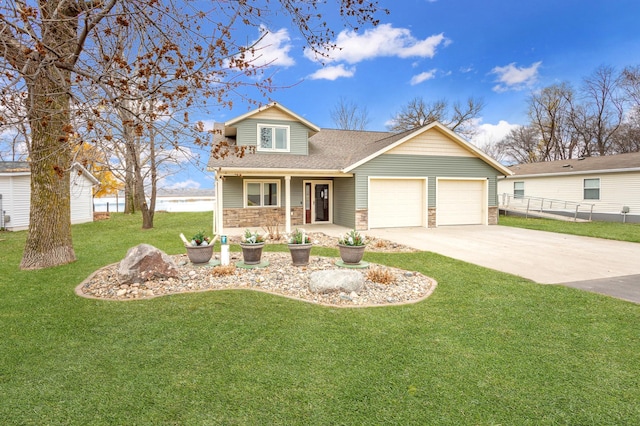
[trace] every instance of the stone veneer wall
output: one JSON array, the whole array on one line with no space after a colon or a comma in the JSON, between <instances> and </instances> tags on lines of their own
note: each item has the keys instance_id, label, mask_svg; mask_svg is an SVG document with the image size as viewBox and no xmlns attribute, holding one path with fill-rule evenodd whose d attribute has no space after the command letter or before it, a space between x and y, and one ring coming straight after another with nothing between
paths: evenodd
<instances>
[{"instance_id":1,"label":"stone veneer wall","mask_svg":"<svg viewBox=\"0 0 640 426\"><path fill-rule=\"evenodd\" d=\"M360 209L356 210L356 221L355 228L358 230L367 230L368 228L368 209Z\"/></svg>"},{"instance_id":2,"label":"stone veneer wall","mask_svg":"<svg viewBox=\"0 0 640 426\"><path fill-rule=\"evenodd\" d=\"M499 209L497 206L493 206L488 208L488 224L491 225L497 225L498 223L498 219Z\"/></svg>"},{"instance_id":3,"label":"stone veneer wall","mask_svg":"<svg viewBox=\"0 0 640 426\"><path fill-rule=\"evenodd\" d=\"M430 228L435 228L436 226L436 208L428 208L428 216L427 227Z\"/></svg>"},{"instance_id":4,"label":"stone veneer wall","mask_svg":"<svg viewBox=\"0 0 640 426\"><path fill-rule=\"evenodd\" d=\"M285 207L278 208L225 208L223 218L223 226L229 228L247 228L264 227L268 225L273 225L275 221L284 231L285 219ZM292 207L291 226L299 226L303 225L303 207Z\"/></svg>"}]
</instances>

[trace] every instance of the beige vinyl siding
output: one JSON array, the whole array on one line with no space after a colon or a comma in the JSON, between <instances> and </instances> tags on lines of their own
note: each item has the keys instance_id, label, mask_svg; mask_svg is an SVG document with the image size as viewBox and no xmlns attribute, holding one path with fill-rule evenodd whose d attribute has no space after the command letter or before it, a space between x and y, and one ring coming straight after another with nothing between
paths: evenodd
<instances>
[{"instance_id":1,"label":"beige vinyl siding","mask_svg":"<svg viewBox=\"0 0 640 426\"><path fill-rule=\"evenodd\" d=\"M385 154L396 155L436 156L476 157L475 155L436 129L431 129L390 150Z\"/></svg>"},{"instance_id":2,"label":"beige vinyl siding","mask_svg":"<svg viewBox=\"0 0 640 426\"><path fill-rule=\"evenodd\" d=\"M258 112L251 117L260 120L275 120L286 121L290 122L291 121L295 121L295 117L292 116L277 108L268 108L268 109Z\"/></svg>"},{"instance_id":3,"label":"beige vinyl siding","mask_svg":"<svg viewBox=\"0 0 640 426\"><path fill-rule=\"evenodd\" d=\"M428 177L428 207L436 207L436 177L488 178L488 206L497 206L496 185L496 175L500 173L479 158L440 156L429 157L409 155L390 155L384 154L354 169L356 180L356 209L364 209L368 207L368 176L383 177Z\"/></svg>"},{"instance_id":4,"label":"beige vinyl siding","mask_svg":"<svg viewBox=\"0 0 640 426\"><path fill-rule=\"evenodd\" d=\"M290 137L289 153L297 155L308 155L308 135L309 129L301 123L293 121L262 119L258 119L252 118L244 120L236 125L237 129L237 135L236 137L238 145L257 146L257 134L258 124L271 124L276 125L289 126L289 139ZM269 152L259 152L254 155L269 155Z\"/></svg>"},{"instance_id":5,"label":"beige vinyl siding","mask_svg":"<svg viewBox=\"0 0 640 426\"><path fill-rule=\"evenodd\" d=\"M333 203L333 223L339 225L351 228L355 228L355 180L352 178L335 178L333 181L333 194L334 198Z\"/></svg>"},{"instance_id":6,"label":"beige vinyl siding","mask_svg":"<svg viewBox=\"0 0 640 426\"><path fill-rule=\"evenodd\" d=\"M620 213L622 206L629 206L631 214L640 214L640 172L630 172L626 173L608 173L542 177L514 177L510 179L501 179L499 185L500 193L513 194L513 184L515 180L525 182L525 197L537 197L582 203L595 205L594 212L605 213ZM600 178L600 200L584 200L584 179L593 179Z\"/></svg>"}]
</instances>

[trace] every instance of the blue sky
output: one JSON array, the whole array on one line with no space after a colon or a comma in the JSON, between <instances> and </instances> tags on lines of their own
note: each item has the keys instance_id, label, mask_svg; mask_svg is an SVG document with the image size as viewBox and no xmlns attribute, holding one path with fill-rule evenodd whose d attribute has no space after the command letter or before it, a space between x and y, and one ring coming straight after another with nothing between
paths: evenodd
<instances>
[{"instance_id":1,"label":"blue sky","mask_svg":"<svg viewBox=\"0 0 640 426\"><path fill-rule=\"evenodd\" d=\"M531 92L554 83L566 81L576 86L600 65L612 66L619 70L628 65L640 65L640 0L542 0L534 1L494 0L406 0L384 1L379 3L390 10L390 15L380 15L380 26L373 28L362 28L357 34L341 27L340 21L335 20L336 40L343 50L331 52L332 57L323 65L302 50L303 40L285 21L275 17L268 18L263 27L269 33L262 41L259 60L269 61L276 85L291 87L273 92L272 98L320 127L335 127L329 114L341 98L367 109L370 120L369 130L383 130L393 114L414 97L419 96L428 101L443 99L463 102L470 96L483 99L486 105L479 123L480 133L473 142L479 145L500 139L512 126L527 123L526 102ZM211 188L213 183L211 176L192 168L186 172L167 179L167 186ZM212 110L212 116L200 117L208 122L223 122L246 112L251 106L238 100L233 110ZM259 38L256 30L253 39Z\"/></svg>"}]
</instances>

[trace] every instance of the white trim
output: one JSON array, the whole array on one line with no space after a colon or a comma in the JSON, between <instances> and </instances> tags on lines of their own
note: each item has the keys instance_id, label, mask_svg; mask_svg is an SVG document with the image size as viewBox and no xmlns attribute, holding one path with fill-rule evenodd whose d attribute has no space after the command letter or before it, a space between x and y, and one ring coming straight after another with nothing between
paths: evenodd
<instances>
[{"instance_id":1,"label":"white trim","mask_svg":"<svg viewBox=\"0 0 640 426\"><path fill-rule=\"evenodd\" d=\"M290 152L290 126L288 125L273 124L263 123L257 123L257 145L256 152L272 152L281 153L286 152L286 153ZM274 129L272 136L272 148L265 148L261 147L261 129L265 128L269 128ZM282 149L276 148L276 144L275 129L285 129L286 133L286 148Z\"/></svg>"},{"instance_id":2,"label":"white trim","mask_svg":"<svg viewBox=\"0 0 640 426\"><path fill-rule=\"evenodd\" d=\"M479 181L484 182L483 189L482 210L482 225L488 225L488 189L489 178L476 178L454 177L436 177L435 197L436 205L435 207L436 211L436 227L440 226L440 219L441 217L439 213L438 198L439 185L440 181Z\"/></svg>"},{"instance_id":3,"label":"white trim","mask_svg":"<svg viewBox=\"0 0 640 426\"><path fill-rule=\"evenodd\" d=\"M619 173L640 172L640 168L613 169L587 170L582 171L541 173L537 174L514 174L510 176L504 177L507 179L530 178L543 177L570 176L589 174L606 174Z\"/></svg>"},{"instance_id":4,"label":"white trim","mask_svg":"<svg viewBox=\"0 0 640 426\"><path fill-rule=\"evenodd\" d=\"M291 186L290 184L291 180L291 176L287 175L288 176L284 176L285 184L285 231L288 235L291 231Z\"/></svg>"},{"instance_id":5,"label":"white trim","mask_svg":"<svg viewBox=\"0 0 640 426\"><path fill-rule=\"evenodd\" d=\"M307 169L259 168L212 168L207 171L213 171L222 176L242 176L246 177L251 176L277 176L281 177L287 175L298 177L353 177L353 173L344 173L339 170L331 169Z\"/></svg>"},{"instance_id":6,"label":"white trim","mask_svg":"<svg viewBox=\"0 0 640 426\"><path fill-rule=\"evenodd\" d=\"M333 192L333 180L303 180L303 186L302 190L303 198L303 224L329 224L333 223L333 203L334 199ZM329 217L328 221L316 221L314 213L315 211L315 184L328 184ZM311 214L311 223L306 223L306 198L305 187L307 183L311 184L310 204Z\"/></svg>"},{"instance_id":7,"label":"white trim","mask_svg":"<svg viewBox=\"0 0 640 426\"><path fill-rule=\"evenodd\" d=\"M438 122L433 122L418 129L397 141L345 168L343 172L349 172L361 165L377 157L427 131L435 128L444 133L453 141L474 154L474 155L490 165L507 176L513 175L512 171L487 155L483 152L465 140L460 136L445 126Z\"/></svg>"},{"instance_id":8,"label":"white trim","mask_svg":"<svg viewBox=\"0 0 640 426\"><path fill-rule=\"evenodd\" d=\"M420 176L409 177L403 176L368 176L367 187L367 210L370 219L371 208L371 199L372 195L371 190L371 180L421 180L424 182L423 187L424 188L423 197L422 222L421 227L428 227L428 177ZM367 229L370 230L370 220L367 220Z\"/></svg>"},{"instance_id":9,"label":"white trim","mask_svg":"<svg viewBox=\"0 0 640 426\"><path fill-rule=\"evenodd\" d=\"M280 191L281 181L278 179L243 179L243 208L266 208L281 207L281 197ZM262 204L264 200L264 194L263 192L265 183L276 183L277 187L277 204L264 206ZM252 206L247 204L247 183L260 183L260 205Z\"/></svg>"},{"instance_id":10,"label":"white trim","mask_svg":"<svg viewBox=\"0 0 640 426\"><path fill-rule=\"evenodd\" d=\"M302 117L286 108L277 102L273 102L262 106L254 110L248 112L242 115L232 119L224 123L224 127L232 126L237 123L252 116L268 109L274 107L287 114L291 116L295 119L302 123L316 133L320 131L320 128Z\"/></svg>"}]
</instances>

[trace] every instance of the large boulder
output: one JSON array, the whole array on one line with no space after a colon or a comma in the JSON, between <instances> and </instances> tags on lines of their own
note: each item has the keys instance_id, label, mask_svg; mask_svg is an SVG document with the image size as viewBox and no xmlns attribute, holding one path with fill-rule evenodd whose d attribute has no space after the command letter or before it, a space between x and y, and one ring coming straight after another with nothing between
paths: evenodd
<instances>
[{"instance_id":1,"label":"large boulder","mask_svg":"<svg viewBox=\"0 0 640 426\"><path fill-rule=\"evenodd\" d=\"M176 265L173 261L167 254L153 246L146 244L141 244L137 246L129 249L124 259L119 263L118 270L118 281L122 284L128 284L136 282L142 282L157 278L178 278L178 269Z\"/></svg>"},{"instance_id":2,"label":"large boulder","mask_svg":"<svg viewBox=\"0 0 640 426\"><path fill-rule=\"evenodd\" d=\"M309 287L311 292L316 293L345 292L349 293L354 292L358 292L364 287L364 277L360 272L352 270L344 270L322 270L311 273Z\"/></svg>"}]
</instances>

